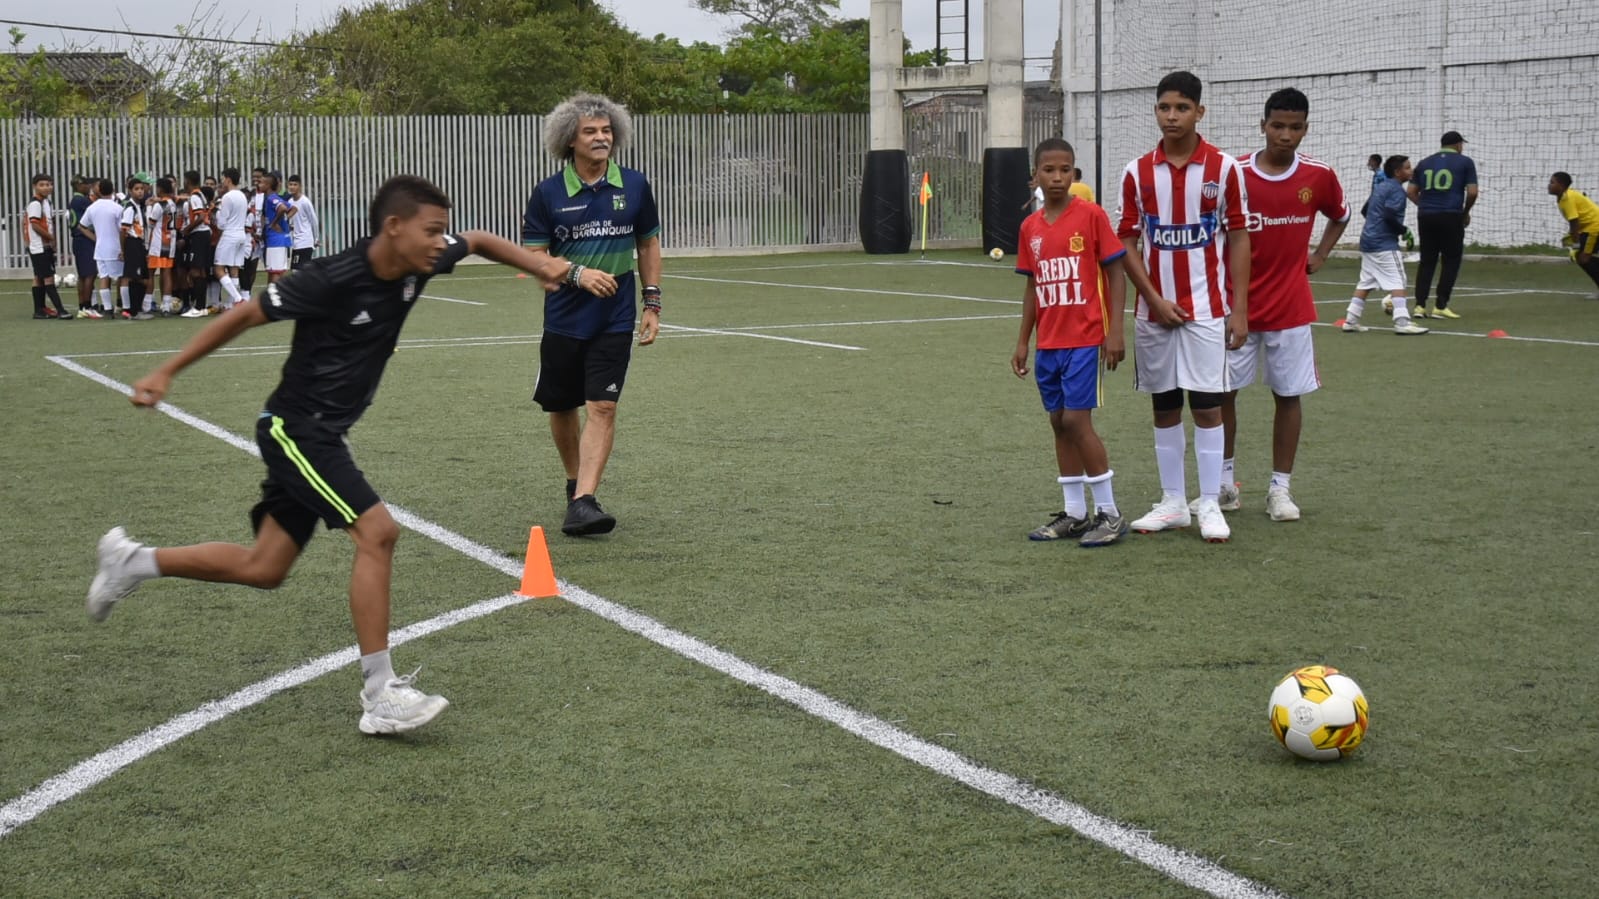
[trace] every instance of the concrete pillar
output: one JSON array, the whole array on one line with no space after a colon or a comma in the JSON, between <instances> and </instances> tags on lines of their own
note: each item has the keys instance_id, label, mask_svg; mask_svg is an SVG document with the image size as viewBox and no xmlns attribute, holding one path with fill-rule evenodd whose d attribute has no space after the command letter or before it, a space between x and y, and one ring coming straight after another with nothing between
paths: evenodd
<instances>
[{"instance_id":1,"label":"concrete pillar","mask_svg":"<svg viewBox=\"0 0 1599 899\"><path fill-rule=\"evenodd\" d=\"M987 110L988 148L1021 147L1025 144L1023 87L1024 79L1023 0L986 0L984 11L984 56L988 69Z\"/></svg>"},{"instance_id":2,"label":"concrete pillar","mask_svg":"<svg viewBox=\"0 0 1599 899\"><path fill-rule=\"evenodd\" d=\"M903 150L905 146L902 103L896 88L896 71L903 63L904 34L903 29L902 0L872 0L870 7L869 63L870 67L870 150Z\"/></svg>"}]
</instances>

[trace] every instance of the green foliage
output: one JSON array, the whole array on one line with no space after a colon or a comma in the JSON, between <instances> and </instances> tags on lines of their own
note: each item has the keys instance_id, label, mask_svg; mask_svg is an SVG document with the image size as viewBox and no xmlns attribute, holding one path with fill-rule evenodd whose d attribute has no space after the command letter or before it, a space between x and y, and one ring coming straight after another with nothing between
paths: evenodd
<instances>
[{"instance_id":1,"label":"green foliage","mask_svg":"<svg viewBox=\"0 0 1599 899\"><path fill-rule=\"evenodd\" d=\"M748 34L731 42L726 52L724 74L732 92L726 103L732 112L788 113L863 112L869 108L868 22L859 18L812 29L804 40L792 41L776 30L756 26Z\"/></svg>"},{"instance_id":2,"label":"green foliage","mask_svg":"<svg viewBox=\"0 0 1599 899\"><path fill-rule=\"evenodd\" d=\"M739 18L745 21L738 29L749 36L764 31L777 33L787 40L801 40L817 28L830 24L839 7L839 0L695 0L695 7L710 14Z\"/></svg>"},{"instance_id":3,"label":"green foliage","mask_svg":"<svg viewBox=\"0 0 1599 899\"><path fill-rule=\"evenodd\" d=\"M75 97L68 82L54 71L47 62L44 49L40 46L29 56L20 51L27 34L14 26L9 29L9 52L0 63L0 118L65 116L83 111L87 104Z\"/></svg>"}]
</instances>

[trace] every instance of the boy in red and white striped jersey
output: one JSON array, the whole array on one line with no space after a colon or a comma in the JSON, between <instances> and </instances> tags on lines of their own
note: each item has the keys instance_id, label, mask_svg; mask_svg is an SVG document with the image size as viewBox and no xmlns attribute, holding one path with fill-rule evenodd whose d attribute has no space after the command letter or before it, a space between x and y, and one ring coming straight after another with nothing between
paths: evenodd
<instances>
[{"instance_id":1,"label":"boy in red and white striped jersey","mask_svg":"<svg viewBox=\"0 0 1599 899\"><path fill-rule=\"evenodd\" d=\"M1130 162L1122 175L1117 233L1127 250L1126 264L1130 274L1146 272L1160 295L1140 294L1136 309L1134 344L1137 388L1152 395L1156 451L1163 495L1151 512L1131 523L1141 533L1187 527L1192 520L1186 497L1182 411L1185 390L1195 423L1195 452L1200 494L1196 509L1202 537L1210 542L1227 542L1231 532L1218 505L1224 442L1220 404L1228 387L1227 350L1245 343L1250 267L1247 195L1238 161L1204 140L1195 130L1204 113L1201 81L1189 72L1173 72L1157 85L1155 115L1163 137L1155 150Z\"/></svg>"}]
</instances>

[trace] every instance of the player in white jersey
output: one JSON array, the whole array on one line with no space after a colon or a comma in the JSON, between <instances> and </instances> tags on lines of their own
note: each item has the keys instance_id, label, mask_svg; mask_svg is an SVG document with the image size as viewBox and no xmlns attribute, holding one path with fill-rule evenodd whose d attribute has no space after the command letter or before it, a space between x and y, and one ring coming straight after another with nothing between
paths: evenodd
<instances>
[{"instance_id":1,"label":"player in white jersey","mask_svg":"<svg viewBox=\"0 0 1599 899\"><path fill-rule=\"evenodd\" d=\"M1187 501L1184 462L1186 451L1182 414L1185 390L1195 424L1195 452L1200 494L1197 512L1202 537L1211 543L1230 540L1230 530L1218 505L1224 438L1220 406L1228 385L1226 351L1245 343L1250 269L1247 196L1238 162L1203 139L1195 128L1204 115L1201 80L1187 71L1166 75L1157 86L1154 111L1162 142L1151 152L1130 162L1123 173L1117 231L1128 251L1126 262L1130 272L1146 271L1160 296L1140 295L1135 320L1135 364L1138 390L1152 394L1156 453L1163 495L1150 512L1132 523L1133 530L1145 533L1188 526L1193 521Z\"/></svg>"},{"instance_id":2,"label":"player in white jersey","mask_svg":"<svg viewBox=\"0 0 1599 899\"><path fill-rule=\"evenodd\" d=\"M315 206L303 190L303 181L299 175L290 175L287 184L289 193L298 211L291 221L291 269L298 269L311 260L321 238L321 229Z\"/></svg>"},{"instance_id":3,"label":"player in white jersey","mask_svg":"<svg viewBox=\"0 0 1599 899\"><path fill-rule=\"evenodd\" d=\"M94 254L97 276L90 306L82 313L83 317L98 319L113 314L112 285L124 276L121 227L122 206L114 197L116 192L114 183L108 179L100 179L97 186L97 198L86 210L79 223L80 231L94 241Z\"/></svg>"},{"instance_id":4,"label":"player in white jersey","mask_svg":"<svg viewBox=\"0 0 1599 899\"><path fill-rule=\"evenodd\" d=\"M238 280L240 271L250 253L250 236L248 228L249 201L238 187L239 170L230 166L222 171L221 178L222 195L216 214L216 223L222 234L215 251L215 269L217 278L226 297L223 309L230 308L242 299Z\"/></svg>"}]
</instances>

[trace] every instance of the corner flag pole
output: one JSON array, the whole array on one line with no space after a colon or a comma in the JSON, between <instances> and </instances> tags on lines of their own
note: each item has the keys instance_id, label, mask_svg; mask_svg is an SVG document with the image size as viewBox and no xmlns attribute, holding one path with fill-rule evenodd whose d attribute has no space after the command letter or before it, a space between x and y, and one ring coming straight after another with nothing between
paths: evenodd
<instances>
[{"instance_id":1,"label":"corner flag pole","mask_svg":"<svg viewBox=\"0 0 1599 899\"><path fill-rule=\"evenodd\" d=\"M932 193L930 186L929 172L925 171L919 195L921 210L921 239L920 258L925 260L928 206Z\"/></svg>"}]
</instances>

